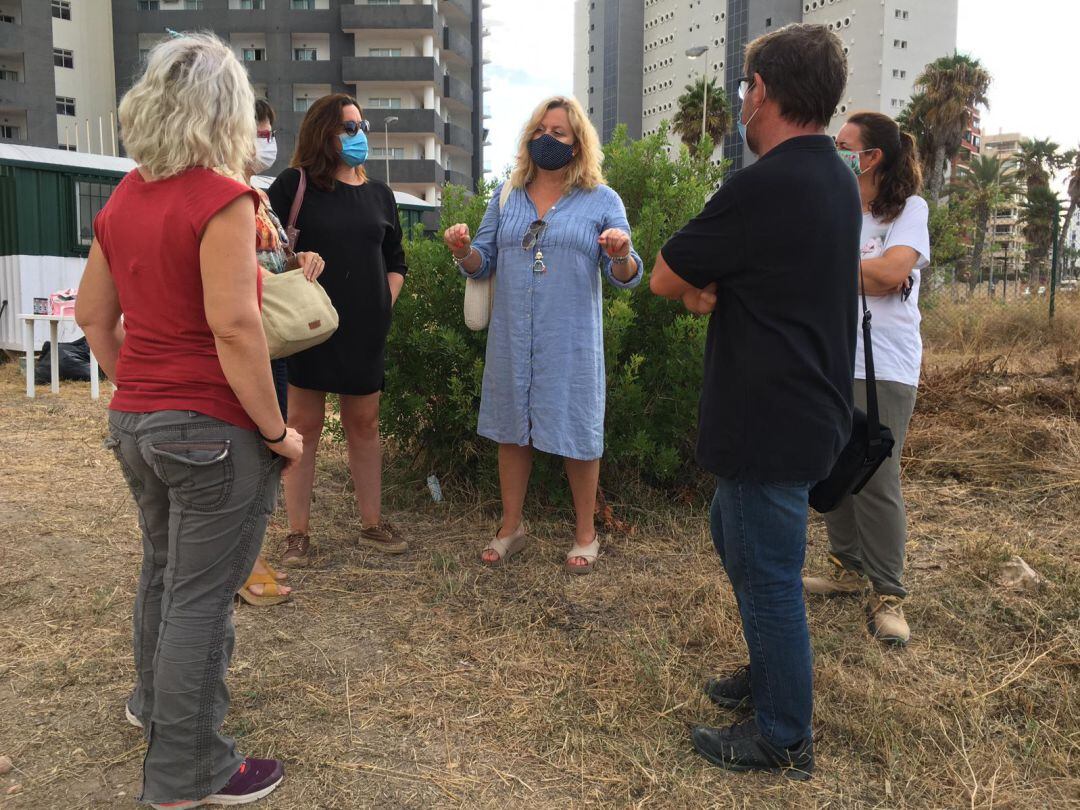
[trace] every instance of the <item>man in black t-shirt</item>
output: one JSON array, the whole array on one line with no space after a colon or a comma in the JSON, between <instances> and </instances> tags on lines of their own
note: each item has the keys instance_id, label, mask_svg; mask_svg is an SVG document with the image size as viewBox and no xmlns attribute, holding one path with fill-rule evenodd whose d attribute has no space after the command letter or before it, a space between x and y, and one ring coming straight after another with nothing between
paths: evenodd
<instances>
[{"instance_id":1,"label":"man in black t-shirt","mask_svg":"<svg viewBox=\"0 0 1080 810\"><path fill-rule=\"evenodd\" d=\"M842 95L848 71L842 43L823 26L791 25L756 39L747 49L739 125L748 146L761 159L729 177L700 214L667 242L657 260L650 283L655 294L682 301L691 312L711 315L706 348L704 385L700 404L698 462L719 478L711 515L713 539L737 597L751 662L728 677L711 679L705 688L713 701L727 708L753 707L755 717L724 730L700 727L693 731L693 744L709 761L732 770L776 770L796 778L807 778L814 768L812 737L812 663L801 578L805 549L809 487L827 476L851 430L861 207L855 176L841 161L825 129Z\"/></svg>"}]
</instances>

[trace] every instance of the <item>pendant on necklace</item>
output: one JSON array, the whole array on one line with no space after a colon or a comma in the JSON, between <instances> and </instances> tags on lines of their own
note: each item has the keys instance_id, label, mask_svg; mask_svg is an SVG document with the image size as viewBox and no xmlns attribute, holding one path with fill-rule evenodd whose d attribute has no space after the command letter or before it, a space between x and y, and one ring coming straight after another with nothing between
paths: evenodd
<instances>
[{"instance_id":1,"label":"pendant on necklace","mask_svg":"<svg viewBox=\"0 0 1080 810\"><path fill-rule=\"evenodd\" d=\"M547 269L543 259L543 252L538 250L535 254L532 266L532 271L537 274L545 273Z\"/></svg>"}]
</instances>

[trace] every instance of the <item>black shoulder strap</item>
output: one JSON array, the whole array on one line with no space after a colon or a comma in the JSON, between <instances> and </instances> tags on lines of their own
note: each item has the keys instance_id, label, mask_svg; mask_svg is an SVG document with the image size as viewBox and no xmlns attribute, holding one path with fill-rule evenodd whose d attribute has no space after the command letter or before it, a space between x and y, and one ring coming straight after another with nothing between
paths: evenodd
<instances>
[{"instance_id":1,"label":"black shoulder strap","mask_svg":"<svg viewBox=\"0 0 1080 810\"><path fill-rule=\"evenodd\" d=\"M869 446L874 447L881 444L881 435L876 387L876 381L873 362L871 331L871 314L867 304L861 260L860 261L860 292L862 307L862 326L864 345L864 354L866 381L867 412L867 430Z\"/></svg>"}]
</instances>

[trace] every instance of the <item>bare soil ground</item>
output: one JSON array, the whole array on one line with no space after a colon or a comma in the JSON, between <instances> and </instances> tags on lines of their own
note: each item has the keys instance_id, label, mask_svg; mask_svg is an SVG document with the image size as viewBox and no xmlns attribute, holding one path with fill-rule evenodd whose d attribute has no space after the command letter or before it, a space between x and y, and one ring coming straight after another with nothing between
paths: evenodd
<instances>
[{"instance_id":1,"label":"bare soil ground","mask_svg":"<svg viewBox=\"0 0 1080 810\"><path fill-rule=\"evenodd\" d=\"M233 702L226 724L244 752L286 759L288 778L266 808L584 807L1016 808L1080 806L1080 399L1077 366L1049 359L1040 367L958 359L926 377L904 458L911 531L909 551L911 645L899 652L869 641L858 602L815 602L809 606L816 661L818 775L808 783L725 773L702 762L687 743L690 725L739 720L711 706L700 692L705 677L743 662L744 653L734 601L708 539L705 502L678 504L609 492L614 512L634 530L609 536L596 573L571 579L559 567L570 537L567 515L532 510L533 545L505 571L486 571L476 557L491 530L495 505L449 490L447 504L432 504L419 481L401 481L386 488L391 520L408 529L415 546L404 558L384 559L348 545L358 526L342 451L324 446L314 510L320 555L314 568L290 576L298 595L286 607L237 609L238 642L230 679ZM129 623L140 556L136 518L119 471L103 442L106 402L90 403L86 385L64 383L60 394L26 400L16 364L0 365L0 755L10 756L16 769L0 779L2 808L134 808L144 744L121 710L132 681ZM999 564L1017 552L1050 581L1039 593L1008 592L997 584ZM824 563L824 527L814 519L807 564ZM278 559L285 526L279 513L266 540L269 558Z\"/></svg>"}]
</instances>

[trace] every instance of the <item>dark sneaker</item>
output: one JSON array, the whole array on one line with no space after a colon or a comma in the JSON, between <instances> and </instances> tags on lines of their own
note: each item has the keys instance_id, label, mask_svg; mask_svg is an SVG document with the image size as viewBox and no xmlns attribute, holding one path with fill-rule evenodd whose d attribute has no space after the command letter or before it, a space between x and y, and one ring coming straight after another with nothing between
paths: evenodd
<instances>
[{"instance_id":1,"label":"dark sneaker","mask_svg":"<svg viewBox=\"0 0 1080 810\"><path fill-rule=\"evenodd\" d=\"M282 565L286 567L301 568L308 566L310 562L311 550L310 538L306 533L294 532L287 535L285 539L285 549L282 559Z\"/></svg>"},{"instance_id":2,"label":"dark sneaker","mask_svg":"<svg viewBox=\"0 0 1080 810\"><path fill-rule=\"evenodd\" d=\"M239 769L219 792L198 800L161 803L153 803L151 806L160 810L182 810L210 805L239 805L252 803L266 797L281 784L284 776L284 770L282 761L250 758L245 758Z\"/></svg>"},{"instance_id":3,"label":"dark sneaker","mask_svg":"<svg viewBox=\"0 0 1080 810\"><path fill-rule=\"evenodd\" d=\"M814 769L813 743L811 738L791 748L779 748L768 742L760 732L754 719L749 719L724 729L711 728L700 726L693 729L692 739L695 749L710 762L724 769L741 772L750 771L761 771L779 773L790 779L803 780L809 779Z\"/></svg>"},{"instance_id":4,"label":"dark sneaker","mask_svg":"<svg viewBox=\"0 0 1080 810\"><path fill-rule=\"evenodd\" d=\"M400 554L408 551L408 543L402 538L400 534L390 523L383 522L369 526L362 526L358 540L358 544L390 554Z\"/></svg>"},{"instance_id":5,"label":"dark sneaker","mask_svg":"<svg viewBox=\"0 0 1080 810\"><path fill-rule=\"evenodd\" d=\"M727 676L710 678L705 685L705 693L713 703L724 708L734 710L753 707L750 684L750 671L749 666L741 666Z\"/></svg>"}]
</instances>

